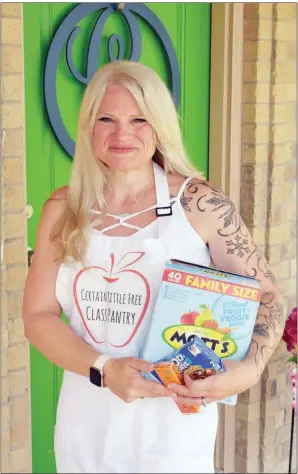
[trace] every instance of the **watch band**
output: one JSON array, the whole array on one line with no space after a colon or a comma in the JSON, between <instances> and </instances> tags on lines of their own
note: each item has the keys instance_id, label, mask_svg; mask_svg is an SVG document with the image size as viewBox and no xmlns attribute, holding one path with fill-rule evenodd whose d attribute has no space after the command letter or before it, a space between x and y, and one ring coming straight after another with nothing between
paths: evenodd
<instances>
[{"instance_id":1,"label":"watch band","mask_svg":"<svg viewBox=\"0 0 298 474\"><path fill-rule=\"evenodd\" d=\"M98 357L90 368L89 376L90 382L98 387L105 387L104 378L104 374L103 372L105 363L112 357L107 355L103 354Z\"/></svg>"},{"instance_id":2,"label":"watch band","mask_svg":"<svg viewBox=\"0 0 298 474\"><path fill-rule=\"evenodd\" d=\"M105 354L101 354L91 366L99 370L102 376L103 376L103 369L105 364L108 360L112 358L111 356Z\"/></svg>"}]
</instances>

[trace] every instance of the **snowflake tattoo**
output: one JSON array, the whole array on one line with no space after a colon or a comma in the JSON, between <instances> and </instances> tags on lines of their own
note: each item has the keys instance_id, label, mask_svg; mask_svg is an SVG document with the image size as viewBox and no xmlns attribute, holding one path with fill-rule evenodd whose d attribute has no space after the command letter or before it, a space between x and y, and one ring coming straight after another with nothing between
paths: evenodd
<instances>
[{"instance_id":1,"label":"snowflake tattoo","mask_svg":"<svg viewBox=\"0 0 298 474\"><path fill-rule=\"evenodd\" d=\"M250 253L250 250L248 244L249 243L247 239L245 239L238 235L232 240L226 241L228 247L228 254L234 254L236 251L237 256L241 258L245 256L245 254Z\"/></svg>"}]
</instances>

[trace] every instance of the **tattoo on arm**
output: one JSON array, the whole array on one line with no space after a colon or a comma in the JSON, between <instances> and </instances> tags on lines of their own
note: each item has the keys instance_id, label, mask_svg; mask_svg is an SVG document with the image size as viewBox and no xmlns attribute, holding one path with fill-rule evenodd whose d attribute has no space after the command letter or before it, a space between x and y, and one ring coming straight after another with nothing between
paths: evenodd
<instances>
[{"instance_id":1,"label":"tattoo on arm","mask_svg":"<svg viewBox=\"0 0 298 474\"><path fill-rule=\"evenodd\" d=\"M192 200L194 198L190 197L186 197L184 193L185 192L183 192L180 198L180 202L183 209L189 212L191 212L191 208L190 208L189 204Z\"/></svg>"},{"instance_id":2,"label":"tattoo on arm","mask_svg":"<svg viewBox=\"0 0 298 474\"><path fill-rule=\"evenodd\" d=\"M254 359L256 364L258 376L259 377L263 371L270 357L276 349L282 335L284 317L283 314L283 306L279 301L275 301L275 294L267 292L263 297L260 305L260 309L254 329L250 348L250 352L254 354Z\"/></svg>"},{"instance_id":3,"label":"tattoo on arm","mask_svg":"<svg viewBox=\"0 0 298 474\"><path fill-rule=\"evenodd\" d=\"M269 268L268 264L259 251L256 245L250 243L249 233L234 205L232 201L215 188L205 182L198 183L190 182L187 188L190 194L196 194L200 186L205 186L211 190L211 198L209 190L208 194L201 195L197 200L197 208L199 212L206 212L207 208L211 212L217 214L218 226L217 234L224 238L227 254L234 255L242 259L246 258L246 275L252 278L259 277L260 273L264 278L269 278L273 284L276 284L275 278ZM182 195L181 199L181 203L185 209L190 211L188 204L192 198Z\"/></svg>"},{"instance_id":4,"label":"tattoo on arm","mask_svg":"<svg viewBox=\"0 0 298 474\"><path fill-rule=\"evenodd\" d=\"M270 327L266 324L257 323L256 325L255 323L253 334L254 332L254 335L260 336L262 337L269 338L269 332L268 334L269 328Z\"/></svg>"},{"instance_id":5,"label":"tattoo on arm","mask_svg":"<svg viewBox=\"0 0 298 474\"><path fill-rule=\"evenodd\" d=\"M176 201L175 201L177 197L176 195L172 195L171 193L170 197L170 201L174 201L172 202L170 202L170 206L172 209L172 207Z\"/></svg>"},{"instance_id":6,"label":"tattoo on arm","mask_svg":"<svg viewBox=\"0 0 298 474\"><path fill-rule=\"evenodd\" d=\"M259 342L254 339L253 338L251 342L250 351L254 353L254 358L257 371L257 374L258 378L261 376L269 358L276 348L277 345L260 344L260 342Z\"/></svg>"},{"instance_id":7,"label":"tattoo on arm","mask_svg":"<svg viewBox=\"0 0 298 474\"><path fill-rule=\"evenodd\" d=\"M285 318L283 312L282 299L274 277L265 258L262 255L256 245L252 242L248 231L236 209L232 201L218 190L206 182L198 182L192 181L187 185L188 197L181 196L181 204L185 210L190 211L189 203L193 198L197 199L196 204L197 210L202 213L207 212L214 213L217 223L217 233L223 240L223 250L227 254L243 260L246 275L252 278L256 278L267 283L269 290L263 294L258 314L255 325L250 348L250 353L254 355L257 371L260 376L269 358L276 348L280 340L282 334Z\"/></svg>"}]
</instances>

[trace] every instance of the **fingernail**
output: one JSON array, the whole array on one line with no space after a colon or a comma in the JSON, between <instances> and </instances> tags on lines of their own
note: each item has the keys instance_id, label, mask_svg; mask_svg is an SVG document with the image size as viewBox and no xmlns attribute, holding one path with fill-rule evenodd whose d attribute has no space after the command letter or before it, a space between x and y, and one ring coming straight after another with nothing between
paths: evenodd
<instances>
[{"instance_id":1,"label":"fingernail","mask_svg":"<svg viewBox=\"0 0 298 474\"><path fill-rule=\"evenodd\" d=\"M177 394L176 393L172 393L171 397L172 395L172 398L176 398L175 399L177 398Z\"/></svg>"}]
</instances>

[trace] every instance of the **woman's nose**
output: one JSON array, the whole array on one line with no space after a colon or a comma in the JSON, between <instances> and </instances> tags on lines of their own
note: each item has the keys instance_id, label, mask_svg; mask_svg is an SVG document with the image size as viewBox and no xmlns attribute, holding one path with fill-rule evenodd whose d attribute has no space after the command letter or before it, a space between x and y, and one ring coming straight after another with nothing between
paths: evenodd
<instances>
[{"instance_id":1,"label":"woman's nose","mask_svg":"<svg viewBox=\"0 0 298 474\"><path fill-rule=\"evenodd\" d=\"M130 135L131 131L131 126L129 123L123 122L119 122L116 124L115 133L118 136L125 136Z\"/></svg>"}]
</instances>

